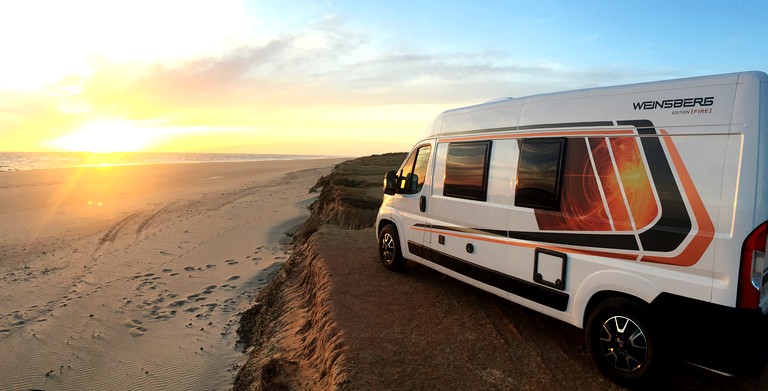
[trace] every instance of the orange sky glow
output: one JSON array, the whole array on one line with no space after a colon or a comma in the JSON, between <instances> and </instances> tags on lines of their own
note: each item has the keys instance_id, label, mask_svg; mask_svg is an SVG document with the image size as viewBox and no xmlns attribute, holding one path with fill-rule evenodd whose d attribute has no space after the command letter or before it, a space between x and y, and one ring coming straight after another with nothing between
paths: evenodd
<instances>
[{"instance_id":1,"label":"orange sky glow","mask_svg":"<svg viewBox=\"0 0 768 391\"><path fill-rule=\"evenodd\" d=\"M314 154L351 156L408 149L422 128L445 106L425 104L400 104L395 101L366 101L364 89L350 94L334 87L331 80L307 80L308 70L296 69L295 78L281 70L293 63L326 56L344 39L330 25L293 33L262 31L258 11L246 9L247 3L236 1L150 1L118 2L77 0L65 2L33 1L3 5L0 14L0 46L14 53L9 62L5 55L0 74L0 151L75 151L98 152L132 151ZM327 67L327 60L322 60L306 66Z\"/></svg>"},{"instance_id":2,"label":"orange sky glow","mask_svg":"<svg viewBox=\"0 0 768 391\"><path fill-rule=\"evenodd\" d=\"M346 0L301 0L279 1L249 0L27 0L0 3L0 152L19 152L72 150L95 151L204 152L304 154L354 156L409 150L435 116L445 110L508 96L516 97L565 90L749 70L765 70L767 54L753 49L766 40L762 1L734 8L729 2L707 1L692 19L690 6L676 2L582 2L525 0L483 3L441 0L369 2ZM657 26L638 35L636 28L619 29L606 21L628 16L638 20L656 20ZM702 48L700 37L710 34L711 26L734 26L740 29L718 29L718 37Z\"/></svg>"}]
</instances>

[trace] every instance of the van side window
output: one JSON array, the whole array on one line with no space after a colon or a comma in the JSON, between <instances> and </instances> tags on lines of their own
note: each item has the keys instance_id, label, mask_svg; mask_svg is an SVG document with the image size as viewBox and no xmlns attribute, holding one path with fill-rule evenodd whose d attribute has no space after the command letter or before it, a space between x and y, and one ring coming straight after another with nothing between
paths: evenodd
<instances>
[{"instance_id":1,"label":"van side window","mask_svg":"<svg viewBox=\"0 0 768 391\"><path fill-rule=\"evenodd\" d=\"M431 150L431 145L426 145L420 147L410 155L404 164L402 169L399 174L399 184L397 192L403 194L415 194L421 191L425 182L428 162Z\"/></svg>"},{"instance_id":2,"label":"van side window","mask_svg":"<svg viewBox=\"0 0 768 391\"><path fill-rule=\"evenodd\" d=\"M566 142L566 138L539 138L537 139L524 139L520 148L520 153L515 194L515 206L558 211L560 207L562 176Z\"/></svg>"},{"instance_id":3,"label":"van side window","mask_svg":"<svg viewBox=\"0 0 768 391\"><path fill-rule=\"evenodd\" d=\"M487 193L488 171L490 156L491 141L484 141L480 142L467 142L451 143L448 148L446 162L446 166L443 195L445 196L473 200L486 201Z\"/></svg>"}]
</instances>

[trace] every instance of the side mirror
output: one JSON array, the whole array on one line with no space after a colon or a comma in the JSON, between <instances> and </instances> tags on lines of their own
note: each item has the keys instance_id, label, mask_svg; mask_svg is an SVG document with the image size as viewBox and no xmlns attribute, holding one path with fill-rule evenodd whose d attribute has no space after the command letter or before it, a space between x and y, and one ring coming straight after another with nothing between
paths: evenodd
<instances>
[{"instance_id":1,"label":"side mirror","mask_svg":"<svg viewBox=\"0 0 768 391\"><path fill-rule=\"evenodd\" d=\"M398 177L396 171L389 171L385 174L384 183L384 193L388 195L393 195L396 193L398 185Z\"/></svg>"}]
</instances>

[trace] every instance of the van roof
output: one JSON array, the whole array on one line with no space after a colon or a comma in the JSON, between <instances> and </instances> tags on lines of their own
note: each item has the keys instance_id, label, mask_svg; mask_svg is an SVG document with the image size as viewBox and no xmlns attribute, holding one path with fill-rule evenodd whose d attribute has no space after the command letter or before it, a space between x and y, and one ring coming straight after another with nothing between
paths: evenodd
<instances>
[{"instance_id":1,"label":"van roof","mask_svg":"<svg viewBox=\"0 0 768 391\"><path fill-rule=\"evenodd\" d=\"M466 133L474 131L481 132L486 129L512 128L519 125L524 125L541 117L524 112L523 107L528 106L532 108L545 103L561 110L548 116L560 120L544 122L578 122L580 115L607 116L638 115L631 112L631 105L627 101L650 100L692 97L703 89L721 86L731 86L735 89L736 84L768 82L768 75L760 70L743 72L657 81L623 85L600 87L540 94L515 98L501 98L474 105L447 110L439 115L425 130L422 139L447 135L458 132ZM598 102L611 102L615 100L624 101L624 114L620 108L600 110ZM611 120L620 118L592 118L589 120ZM608 101L604 98L612 96L617 97ZM528 110L532 113L537 110Z\"/></svg>"}]
</instances>

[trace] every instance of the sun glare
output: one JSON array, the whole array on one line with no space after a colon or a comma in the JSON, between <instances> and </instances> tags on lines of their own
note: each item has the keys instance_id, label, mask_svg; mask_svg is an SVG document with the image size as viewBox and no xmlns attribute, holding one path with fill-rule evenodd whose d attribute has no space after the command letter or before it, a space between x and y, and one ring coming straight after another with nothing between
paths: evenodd
<instances>
[{"instance_id":1,"label":"sun glare","mask_svg":"<svg viewBox=\"0 0 768 391\"><path fill-rule=\"evenodd\" d=\"M154 138L150 129L134 127L127 121L117 120L102 120L90 122L71 134L63 136L53 141L54 145L61 149L70 151L103 153L114 152L134 152L142 150L151 144Z\"/></svg>"}]
</instances>

